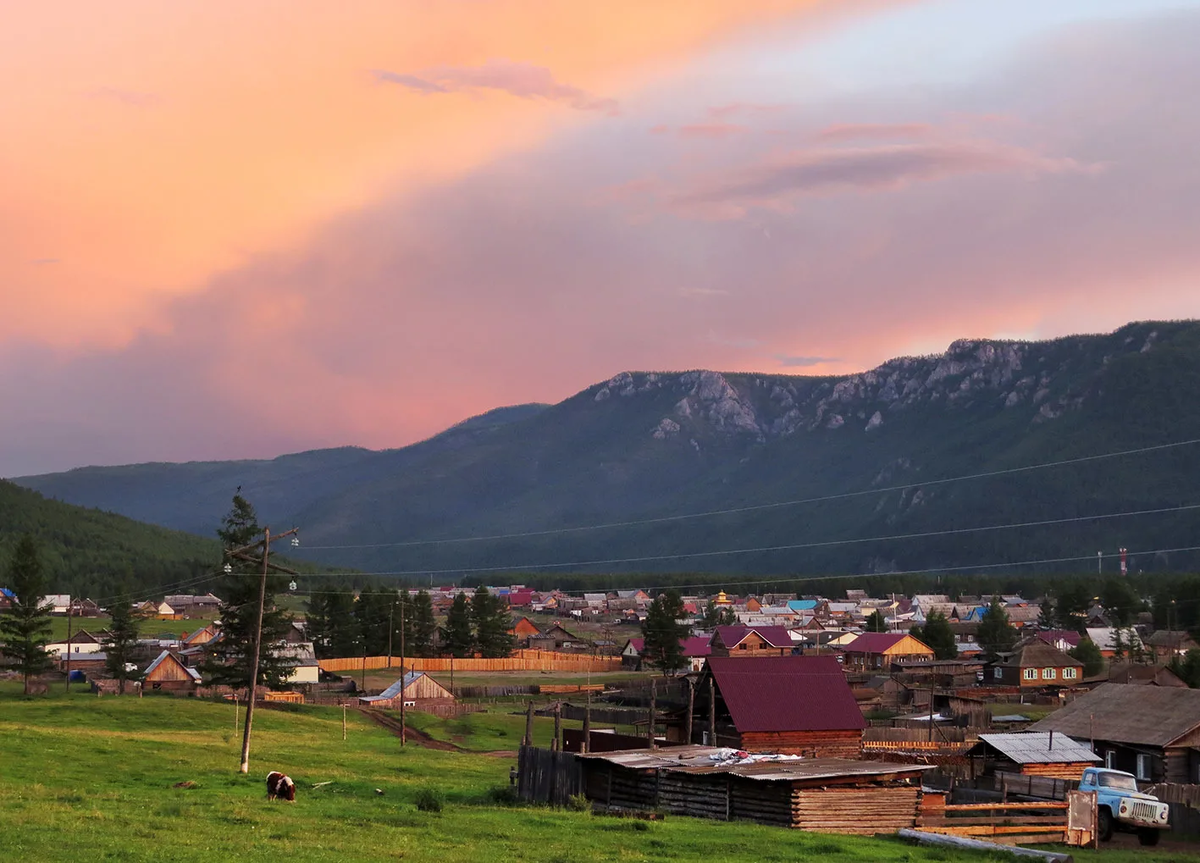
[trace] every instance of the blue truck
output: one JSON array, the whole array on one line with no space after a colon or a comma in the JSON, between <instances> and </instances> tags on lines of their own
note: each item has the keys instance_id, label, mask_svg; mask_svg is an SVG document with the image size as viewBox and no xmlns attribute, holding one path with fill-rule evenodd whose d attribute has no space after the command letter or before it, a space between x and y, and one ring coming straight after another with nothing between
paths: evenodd
<instances>
[{"instance_id":1,"label":"blue truck","mask_svg":"<svg viewBox=\"0 0 1200 863\"><path fill-rule=\"evenodd\" d=\"M1111 769L1098 768L1085 768L1079 787L1080 791L1096 792L1097 798L1097 833L1100 841L1109 841L1114 831L1136 833L1142 845L1150 846L1157 845L1161 830L1169 829L1169 805L1158 801L1155 796L1138 791L1137 780L1132 774Z\"/></svg>"}]
</instances>

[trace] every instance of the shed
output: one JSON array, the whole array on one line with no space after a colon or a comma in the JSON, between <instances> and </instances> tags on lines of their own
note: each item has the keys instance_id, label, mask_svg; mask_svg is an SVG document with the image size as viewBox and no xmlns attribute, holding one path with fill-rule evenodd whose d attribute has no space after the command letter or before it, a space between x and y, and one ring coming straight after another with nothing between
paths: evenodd
<instances>
[{"instance_id":1,"label":"shed","mask_svg":"<svg viewBox=\"0 0 1200 863\"><path fill-rule=\"evenodd\" d=\"M753 756L741 759L729 749L691 745L658 750L632 750L577 755L582 766L584 794L595 803L617 809L651 810L730 821L741 820L799 829L848 834L871 834L915 826L920 798L920 776L927 766L830 758L806 759Z\"/></svg>"},{"instance_id":2,"label":"shed","mask_svg":"<svg viewBox=\"0 0 1200 863\"><path fill-rule=\"evenodd\" d=\"M1093 753L1089 745L1075 741L1068 735L1051 732L1009 733L981 734L978 743L966 754L983 762L983 773L1010 773L1066 779L1079 779L1084 768L1098 764L1102 759Z\"/></svg>"},{"instance_id":3,"label":"shed","mask_svg":"<svg viewBox=\"0 0 1200 863\"><path fill-rule=\"evenodd\" d=\"M201 682L201 676L197 670L188 666L174 653L164 649L159 655L147 668L143 676L144 688L166 691L194 691Z\"/></svg>"},{"instance_id":4,"label":"shed","mask_svg":"<svg viewBox=\"0 0 1200 863\"><path fill-rule=\"evenodd\" d=\"M821 757L859 757L865 721L837 660L831 656L760 657L748 659L711 656L698 682L692 739L704 741L708 733L710 679L716 700L716 740L708 742L753 751L765 751Z\"/></svg>"},{"instance_id":5,"label":"shed","mask_svg":"<svg viewBox=\"0 0 1200 863\"><path fill-rule=\"evenodd\" d=\"M1186 784L1200 783L1200 690L1160 686L1136 686L1108 683L1073 701L1031 726L1032 731L1054 731L1082 739L1094 740L1096 753L1104 758L1105 766L1133 773L1141 781Z\"/></svg>"},{"instance_id":6,"label":"shed","mask_svg":"<svg viewBox=\"0 0 1200 863\"><path fill-rule=\"evenodd\" d=\"M432 702L446 703L455 699L451 692L425 673L410 671L378 695L361 697L357 700L361 706L388 709L400 709L402 700L405 706L420 710L423 705Z\"/></svg>"},{"instance_id":7,"label":"shed","mask_svg":"<svg viewBox=\"0 0 1200 863\"><path fill-rule=\"evenodd\" d=\"M542 631L528 617L522 616L515 621L510 632L518 641L527 642L529 637L539 635Z\"/></svg>"}]
</instances>

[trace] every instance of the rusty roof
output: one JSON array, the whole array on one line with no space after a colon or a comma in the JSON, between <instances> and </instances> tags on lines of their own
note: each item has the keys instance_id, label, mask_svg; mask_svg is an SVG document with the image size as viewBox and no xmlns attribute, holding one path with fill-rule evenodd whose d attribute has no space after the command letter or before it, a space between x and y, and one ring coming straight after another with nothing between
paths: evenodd
<instances>
[{"instance_id":1,"label":"rusty roof","mask_svg":"<svg viewBox=\"0 0 1200 863\"><path fill-rule=\"evenodd\" d=\"M811 758L747 762L716 760L713 756L730 750L709 746L687 745L653 750L639 749L600 753L577 754L578 758L598 760L635 770L659 770L697 775L708 774L730 774L751 779L774 781L802 781L860 777L864 779L890 776L897 777L934 768L924 765L830 758Z\"/></svg>"},{"instance_id":2,"label":"rusty roof","mask_svg":"<svg viewBox=\"0 0 1200 863\"><path fill-rule=\"evenodd\" d=\"M867 725L839 664L833 656L740 657L714 657L707 659L707 666L739 732L861 730Z\"/></svg>"},{"instance_id":3,"label":"rusty roof","mask_svg":"<svg viewBox=\"0 0 1200 863\"><path fill-rule=\"evenodd\" d=\"M1095 739L1136 745L1165 746L1200 727L1200 690L1173 687L1141 686L1107 683L1073 701L1033 725L1030 730L1041 731L1055 730L1082 739Z\"/></svg>"}]
</instances>

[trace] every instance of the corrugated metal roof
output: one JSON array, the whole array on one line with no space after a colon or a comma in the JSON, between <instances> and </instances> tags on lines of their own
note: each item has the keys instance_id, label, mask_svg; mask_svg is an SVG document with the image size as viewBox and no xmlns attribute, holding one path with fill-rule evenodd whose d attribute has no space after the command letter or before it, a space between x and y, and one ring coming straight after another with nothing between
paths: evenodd
<instances>
[{"instance_id":1,"label":"corrugated metal roof","mask_svg":"<svg viewBox=\"0 0 1200 863\"><path fill-rule=\"evenodd\" d=\"M376 696L365 696L359 699L365 701L376 701L394 698L425 673L410 671L392 684L380 694Z\"/></svg>"},{"instance_id":2,"label":"corrugated metal roof","mask_svg":"<svg viewBox=\"0 0 1200 863\"><path fill-rule=\"evenodd\" d=\"M615 765L637 770L657 770L694 774L731 774L752 779L771 781L799 781L855 777L872 778L933 769L932 766L830 758L794 759L775 761L758 761L745 763L734 760L718 760L720 755L729 750L709 746L690 745L653 750L640 749L601 753L577 754L579 758L601 760Z\"/></svg>"},{"instance_id":3,"label":"corrugated metal roof","mask_svg":"<svg viewBox=\"0 0 1200 863\"><path fill-rule=\"evenodd\" d=\"M1018 764L1099 762L1103 760L1093 753L1088 745L1077 742L1065 734L1060 733L1052 736L1050 732L981 734L979 739Z\"/></svg>"},{"instance_id":4,"label":"corrugated metal roof","mask_svg":"<svg viewBox=\"0 0 1200 863\"><path fill-rule=\"evenodd\" d=\"M839 663L831 656L788 656L784 657L709 657L707 666L739 732L846 730L860 730L867 726Z\"/></svg>"},{"instance_id":5,"label":"corrugated metal roof","mask_svg":"<svg viewBox=\"0 0 1200 863\"><path fill-rule=\"evenodd\" d=\"M788 629L783 626L774 625L752 626L738 626L716 626L716 631L725 647L731 649L747 637L751 631L758 634L765 642L774 647L783 647L790 648L793 644Z\"/></svg>"},{"instance_id":6,"label":"corrugated metal roof","mask_svg":"<svg viewBox=\"0 0 1200 863\"><path fill-rule=\"evenodd\" d=\"M1084 664L1040 639L1035 637L1027 640L1016 646L1012 655L998 664L1002 666L1026 668L1063 667L1071 667L1082 668Z\"/></svg>"},{"instance_id":7,"label":"corrugated metal roof","mask_svg":"<svg viewBox=\"0 0 1200 863\"><path fill-rule=\"evenodd\" d=\"M871 654L882 654L894 647L903 640L911 636L907 633L890 633L864 632L852 642L846 645L844 649L848 652ZM932 650L926 647L926 648L932 656Z\"/></svg>"},{"instance_id":8,"label":"corrugated metal roof","mask_svg":"<svg viewBox=\"0 0 1200 863\"><path fill-rule=\"evenodd\" d=\"M1200 690L1173 687L1139 686L1108 683L1064 706L1032 726L1030 730L1043 731L1053 730L1082 738L1092 738L1114 742L1155 746L1165 746L1200 726Z\"/></svg>"}]
</instances>

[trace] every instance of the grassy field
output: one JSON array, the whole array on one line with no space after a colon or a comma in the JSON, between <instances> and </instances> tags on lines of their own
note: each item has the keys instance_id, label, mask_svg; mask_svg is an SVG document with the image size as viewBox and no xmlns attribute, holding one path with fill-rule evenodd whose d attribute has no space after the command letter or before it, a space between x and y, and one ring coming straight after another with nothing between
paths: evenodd
<instances>
[{"instance_id":1,"label":"grassy field","mask_svg":"<svg viewBox=\"0 0 1200 863\"><path fill-rule=\"evenodd\" d=\"M230 705L164 697L98 699L83 694L24 699L13 684L0 682L0 860L76 863L81 860L172 861L423 861L523 860L568 863L579 861L720 860L730 861L863 860L915 863L981 860L980 856L919 849L892 839L857 839L674 817L655 823L604 818L585 813L505 805L502 796L512 759L490 755L399 747L397 739L351 712L348 739L343 743L340 709L311 707L257 712L250 777L236 773L239 741ZM524 726L521 717L483 714L441 724L425 716L412 723L477 749L514 749ZM266 802L262 778L269 769L284 769L299 782L296 804ZM1102 851L1105 863L1182 859L1180 852ZM439 813L420 812L415 805L418 791L434 786L445 795L445 809ZM547 737L550 720L538 719L538 737ZM1075 859L1090 862L1097 855L1083 851Z\"/></svg>"},{"instance_id":2,"label":"grassy field","mask_svg":"<svg viewBox=\"0 0 1200 863\"><path fill-rule=\"evenodd\" d=\"M147 619L139 622L139 634L144 637L156 637L166 634L177 636L184 632L193 632L210 622L211 618L192 618L187 620L167 620ZM75 633L82 629L98 636L100 632L109 626L110 618L103 616L91 618L75 617L71 619L71 631ZM68 619L64 616L53 616L51 620L51 641L61 641L66 639Z\"/></svg>"}]
</instances>

